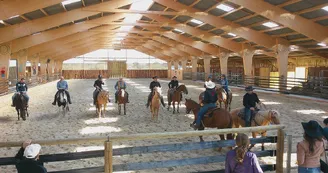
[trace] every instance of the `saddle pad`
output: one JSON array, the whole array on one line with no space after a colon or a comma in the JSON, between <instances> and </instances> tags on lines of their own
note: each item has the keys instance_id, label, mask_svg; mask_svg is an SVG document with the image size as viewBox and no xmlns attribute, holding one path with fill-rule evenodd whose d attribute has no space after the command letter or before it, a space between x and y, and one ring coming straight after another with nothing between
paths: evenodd
<instances>
[{"instance_id":1,"label":"saddle pad","mask_svg":"<svg viewBox=\"0 0 328 173\"><path fill-rule=\"evenodd\" d=\"M245 108L243 108L238 112L237 116L242 119L244 120L245 118ZM256 111L252 111L251 118L251 120L253 120L255 116L258 112Z\"/></svg>"},{"instance_id":2,"label":"saddle pad","mask_svg":"<svg viewBox=\"0 0 328 173\"><path fill-rule=\"evenodd\" d=\"M214 107L216 108L209 109L205 114L205 117L212 117L213 112L221 108L217 107Z\"/></svg>"}]
</instances>

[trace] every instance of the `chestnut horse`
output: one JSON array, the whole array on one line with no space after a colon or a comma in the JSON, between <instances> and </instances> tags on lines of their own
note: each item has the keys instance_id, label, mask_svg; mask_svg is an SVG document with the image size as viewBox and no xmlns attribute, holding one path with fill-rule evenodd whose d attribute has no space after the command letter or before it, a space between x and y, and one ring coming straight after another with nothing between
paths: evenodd
<instances>
[{"instance_id":1,"label":"chestnut horse","mask_svg":"<svg viewBox=\"0 0 328 173\"><path fill-rule=\"evenodd\" d=\"M99 118L101 118L101 114L104 118L105 116L105 112L107 104L109 100L109 92L104 90L100 90L102 91L99 91L99 93L97 97L96 107L97 113Z\"/></svg>"},{"instance_id":2,"label":"chestnut horse","mask_svg":"<svg viewBox=\"0 0 328 173\"><path fill-rule=\"evenodd\" d=\"M225 110L228 110L229 107L229 111L231 110L232 94L231 90L230 92L229 90L228 96L225 90L221 87L216 87L215 89L218 95L218 101L220 105L220 108L222 108L221 103L223 102L225 105ZM204 98L204 92L202 92L199 96L199 103L201 104Z\"/></svg>"},{"instance_id":3,"label":"chestnut horse","mask_svg":"<svg viewBox=\"0 0 328 173\"><path fill-rule=\"evenodd\" d=\"M280 122L279 118L280 114L278 111L274 110L267 110L263 111L259 111L251 121L251 125L252 127L257 126L266 126L270 124L276 124L274 125L280 124ZM239 116L238 115L243 108L236 108L238 109L234 109L230 112L232 117L233 123L233 128L245 127L245 121ZM265 137L267 135L265 130L262 132L252 132L252 137L255 138L256 138L257 134L261 134L262 137ZM264 150L264 143L262 143L262 150ZM253 145L252 145L251 148L255 146Z\"/></svg>"},{"instance_id":4,"label":"chestnut horse","mask_svg":"<svg viewBox=\"0 0 328 173\"><path fill-rule=\"evenodd\" d=\"M172 101L173 109L173 115L175 112L175 102L177 102L177 113L179 113L179 107L182 97L182 93L187 94L188 94L188 91L185 85L180 85L180 86L176 88L177 89L173 91L173 94L171 90L168 90L167 99L168 97L168 106L167 110L169 110L171 103Z\"/></svg>"},{"instance_id":5,"label":"chestnut horse","mask_svg":"<svg viewBox=\"0 0 328 173\"><path fill-rule=\"evenodd\" d=\"M150 105L150 109L152 116L152 120L154 120L154 118L157 122L158 118L158 114L160 106L160 102L161 88L157 87L154 87L153 91L153 95Z\"/></svg>"},{"instance_id":6,"label":"chestnut horse","mask_svg":"<svg viewBox=\"0 0 328 173\"><path fill-rule=\"evenodd\" d=\"M126 93L124 89L120 89L118 92L117 100L119 115L121 115L121 105L123 105L124 111L124 115L126 115L126 104L127 102Z\"/></svg>"},{"instance_id":7,"label":"chestnut horse","mask_svg":"<svg viewBox=\"0 0 328 173\"><path fill-rule=\"evenodd\" d=\"M214 110L211 117L207 117L205 116L199 129L197 130L203 130L206 128L204 127L212 128L223 129L228 128L232 128L232 119L230 113L223 109L219 108L215 110ZM194 115L194 121L196 121L198 112L199 112L201 105L196 102L190 99L185 99L186 113L188 114L192 111ZM233 138L232 134L227 134L227 139L233 139ZM225 136L223 134L221 135L220 136L221 140L225 140ZM201 142L203 142L204 141L202 136L199 136ZM223 148L221 147L220 146L219 151Z\"/></svg>"}]
</instances>

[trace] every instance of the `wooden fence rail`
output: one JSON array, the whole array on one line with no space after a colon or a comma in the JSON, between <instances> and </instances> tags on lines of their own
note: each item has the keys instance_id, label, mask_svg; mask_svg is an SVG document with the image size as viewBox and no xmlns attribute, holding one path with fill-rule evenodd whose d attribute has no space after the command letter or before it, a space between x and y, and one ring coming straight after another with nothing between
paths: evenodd
<instances>
[{"instance_id":1,"label":"wooden fence rail","mask_svg":"<svg viewBox=\"0 0 328 173\"><path fill-rule=\"evenodd\" d=\"M123 148L113 149L112 144L115 142L142 140L194 137L202 135L206 136L233 133L248 133L253 131L274 130L278 130L278 137L268 137L251 139L251 144L264 143L277 143L277 150L270 150L255 152L258 157L272 156L276 156L277 161L277 165L262 165L264 170L277 170L277 172L282 172L282 160L284 144L284 134L283 130L284 126L278 125L273 125L271 126L246 128L213 130L201 131L174 132L162 133L158 133L138 134L132 135L112 136L108 138L98 137L100 138L89 138L69 139L45 141L33 141L42 145L72 144L96 142L104 142L104 150L89 151L73 153L65 153L40 156L40 160L44 162L53 162L93 158L104 157L105 161L105 165L103 166L60 171L56 171L53 173L73 173L100 172L127 171L151 169L178 166L224 162L225 160L225 156L221 155L192 158L188 158L173 160L119 164L113 165L113 157L117 156L139 154L145 154L161 152L168 152L183 151L208 149L222 147L235 146L235 140L184 143L170 144L147 146L127 147ZM0 158L0 166L7 165L11 165L15 164L15 160L11 156L6 158ZM22 142L6 142L4 143L0 143L0 147L19 147ZM223 170L215 170L220 172Z\"/></svg>"}]
</instances>

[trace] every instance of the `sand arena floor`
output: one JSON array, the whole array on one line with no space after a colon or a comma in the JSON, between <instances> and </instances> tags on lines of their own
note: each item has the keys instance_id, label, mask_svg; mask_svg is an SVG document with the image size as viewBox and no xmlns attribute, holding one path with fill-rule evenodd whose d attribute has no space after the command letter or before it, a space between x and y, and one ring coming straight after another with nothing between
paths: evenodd
<instances>
[{"instance_id":1,"label":"sand arena floor","mask_svg":"<svg viewBox=\"0 0 328 173\"><path fill-rule=\"evenodd\" d=\"M58 113L58 108L51 105L56 89L56 84L53 82L38 86L29 89L30 103L30 117L25 121L17 121L17 115L15 109L10 107L11 99L11 95L7 95L0 97L0 136L1 142L10 141L19 141L27 139L37 140L58 139L98 136L129 134L158 132L179 131L191 131L189 124L192 120L193 115L186 115L184 105L180 109L180 114L173 114L165 109L161 108L158 123L152 122L149 110L145 108L145 102L149 92L148 87L151 79L128 79L128 91L130 95L130 103L127 107L127 115L118 116L117 106L112 104L108 104L106 117L99 120L92 105L93 80L68 80L72 100L71 111L64 117ZM328 116L327 109L327 104L287 97L258 92L259 98L266 104L268 108L280 111L281 115L280 119L282 124L286 125L286 133L298 136L293 141L293 152L295 153L296 142L301 140L303 132L300 123L305 121L316 120L322 123L322 120ZM202 150L183 152L172 152L149 154L126 156L114 158L114 164L130 162L143 162L175 159L190 158L202 156L208 156L225 153L229 150L225 149L220 153L212 149L210 150ZM103 158L89 159L45 164L48 171L57 170L64 170L72 168L78 168L103 165ZM99 149L103 149L103 143L90 143L81 145L66 145L44 146L42 150L43 154L83 151ZM223 169L225 164L219 164L197 165L149 170L139 171L142 172L193 172L203 170L208 170ZM186 142L198 142L200 138L185 138L183 139L153 140L115 143L114 148L133 146L138 146ZM188 81L184 81L189 91L188 97L197 100L200 92L204 90L202 86L193 82ZM237 89L233 89L233 99L232 108L236 108L242 106L242 98L244 91ZM14 156L19 148L0 148L0 157L7 157ZM112 100L114 97L114 88L115 80L105 80L106 85L104 88L109 90ZM0 173L5 173L16 172L13 166L0 167ZM168 80L160 80L165 95L166 95ZM274 163L274 158L265 158L260 160L261 162ZM207 141L212 140L217 140L218 136L203 138ZM295 165L296 154L292 154L293 159L292 164ZM268 148L275 147L268 144ZM260 149L257 146L255 150Z\"/></svg>"}]
</instances>

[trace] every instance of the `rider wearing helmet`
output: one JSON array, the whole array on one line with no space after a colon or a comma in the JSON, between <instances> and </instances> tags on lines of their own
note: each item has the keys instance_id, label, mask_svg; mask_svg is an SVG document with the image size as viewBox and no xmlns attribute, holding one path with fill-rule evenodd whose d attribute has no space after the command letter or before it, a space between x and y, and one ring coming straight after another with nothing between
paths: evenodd
<instances>
[{"instance_id":1,"label":"rider wearing helmet","mask_svg":"<svg viewBox=\"0 0 328 173\"><path fill-rule=\"evenodd\" d=\"M253 92L253 90L254 90L252 86L247 86L245 89L246 93L243 98L243 104L245 108L245 127L250 127L251 125L251 116L254 111L256 111L256 103L260 104L261 103L256 93Z\"/></svg>"},{"instance_id":2,"label":"rider wearing helmet","mask_svg":"<svg viewBox=\"0 0 328 173\"><path fill-rule=\"evenodd\" d=\"M12 105L10 106L15 107L14 100L18 93L23 92L23 95L26 100L27 104L28 107L29 97L27 94L27 92L28 88L24 78L20 78L22 79L20 81L16 83L16 92L12 97Z\"/></svg>"},{"instance_id":3,"label":"rider wearing helmet","mask_svg":"<svg viewBox=\"0 0 328 173\"><path fill-rule=\"evenodd\" d=\"M153 80L150 84L149 88L151 91L148 97L147 103L146 106L148 108L152 99L153 95L153 89L156 87L161 87L160 83L157 81L158 77L156 76L155 76L152 78ZM160 96L161 102L164 107L166 106L165 104L162 96Z\"/></svg>"},{"instance_id":4,"label":"rider wearing helmet","mask_svg":"<svg viewBox=\"0 0 328 173\"><path fill-rule=\"evenodd\" d=\"M118 97L118 92L122 89L126 90L127 84L126 86L125 80L124 82L122 76L116 83L114 87L116 91L115 94L115 103L117 103ZM127 103L129 103L128 94L125 90L126 95Z\"/></svg>"},{"instance_id":5,"label":"rider wearing helmet","mask_svg":"<svg viewBox=\"0 0 328 173\"><path fill-rule=\"evenodd\" d=\"M93 97L94 103L93 101L94 105L96 105L97 95L98 97L99 91L103 90L102 89L102 85L104 85L104 82L102 80L102 76L100 75L98 75L98 79L94 82L94 87L96 88L94 92L93 93Z\"/></svg>"},{"instance_id":6,"label":"rider wearing helmet","mask_svg":"<svg viewBox=\"0 0 328 173\"><path fill-rule=\"evenodd\" d=\"M56 105L56 100L60 91L64 91L67 96L68 103L71 104L72 104L69 92L68 91L68 85L67 81L65 81L63 76L61 76L59 81L57 83L57 90L58 90L55 95L54 100L55 101L51 104Z\"/></svg>"}]
</instances>

